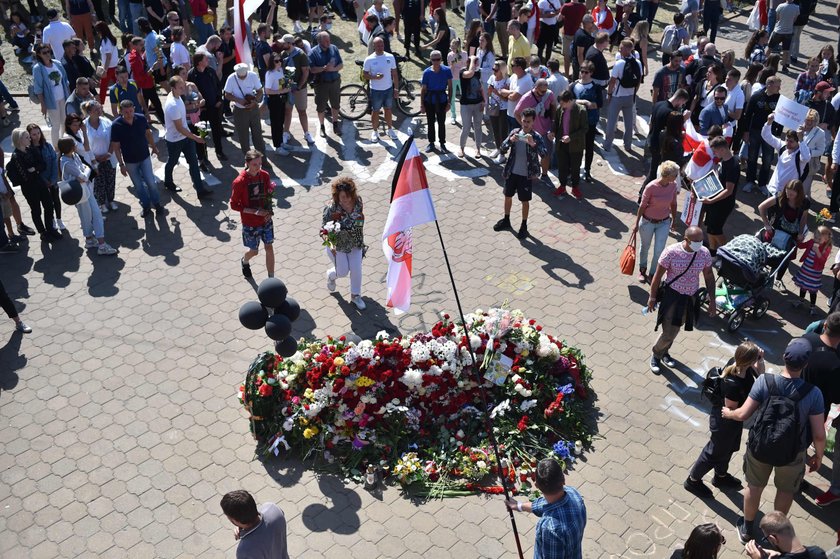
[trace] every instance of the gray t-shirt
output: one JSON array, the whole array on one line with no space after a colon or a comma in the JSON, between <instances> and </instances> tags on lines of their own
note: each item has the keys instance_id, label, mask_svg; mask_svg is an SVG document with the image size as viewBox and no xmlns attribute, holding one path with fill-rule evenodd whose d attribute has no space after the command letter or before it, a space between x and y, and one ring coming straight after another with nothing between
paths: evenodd
<instances>
[{"instance_id":1,"label":"gray t-shirt","mask_svg":"<svg viewBox=\"0 0 840 559\"><path fill-rule=\"evenodd\" d=\"M773 32L779 34L792 34L795 21L800 14L800 10L799 6L790 2L785 2L776 9L776 14L777 20Z\"/></svg>"},{"instance_id":2,"label":"gray t-shirt","mask_svg":"<svg viewBox=\"0 0 840 559\"><path fill-rule=\"evenodd\" d=\"M514 143L515 155L515 160L512 169L512 173L518 175L528 177L527 166L527 143L523 140L519 139Z\"/></svg>"},{"instance_id":3,"label":"gray t-shirt","mask_svg":"<svg viewBox=\"0 0 840 559\"><path fill-rule=\"evenodd\" d=\"M286 525L284 514L274 503L265 503L258 508L262 518L260 524L256 527L242 536L236 551L236 559L288 559Z\"/></svg>"},{"instance_id":4,"label":"gray t-shirt","mask_svg":"<svg viewBox=\"0 0 840 559\"><path fill-rule=\"evenodd\" d=\"M818 387L814 386L803 399L798 402L797 407L800 424L806 427L806 446L802 450L806 449L813 440L809 417L813 415L823 415L824 411L823 395ZM792 395L795 390L801 390L806 383L802 378L793 379L778 375L773 375L779 392L786 396ZM769 388L766 381L767 375L763 374L758 377L748 396L760 404L769 397Z\"/></svg>"}]
</instances>

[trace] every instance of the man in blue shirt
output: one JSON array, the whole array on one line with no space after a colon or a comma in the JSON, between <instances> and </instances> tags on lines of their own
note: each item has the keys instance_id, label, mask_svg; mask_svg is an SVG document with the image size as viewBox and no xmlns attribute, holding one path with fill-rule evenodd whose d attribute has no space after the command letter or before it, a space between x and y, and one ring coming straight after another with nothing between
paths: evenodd
<instances>
[{"instance_id":1,"label":"man in blue shirt","mask_svg":"<svg viewBox=\"0 0 840 559\"><path fill-rule=\"evenodd\" d=\"M343 61L337 48L331 44L329 32L323 31L317 34L318 45L313 48L309 57L310 63L310 72L315 76L314 89L316 108L320 124L320 131L322 136L326 136L325 127L325 114L328 103L331 110L331 117L334 133L340 135L339 115L340 93L341 82L340 73L343 67Z\"/></svg>"},{"instance_id":2,"label":"man in blue shirt","mask_svg":"<svg viewBox=\"0 0 840 559\"><path fill-rule=\"evenodd\" d=\"M447 152L445 140L445 115L449 110L452 97L452 84L453 76L450 68L442 64L443 57L441 51L435 50L430 53L431 66L424 70L421 81L421 112L426 114L429 144L425 151L428 153L437 151L434 144L435 138L435 124L438 124L438 135L442 152Z\"/></svg>"},{"instance_id":3,"label":"man in blue shirt","mask_svg":"<svg viewBox=\"0 0 840 559\"><path fill-rule=\"evenodd\" d=\"M133 80L129 80L128 70L125 66L119 65L116 71L116 83L111 87L109 95L111 104L111 114L115 115L118 114L122 101L126 100L131 101L132 106L140 108L141 115L143 113L143 109L146 105L143 97L142 92Z\"/></svg>"},{"instance_id":4,"label":"man in blue shirt","mask_svg":"<svg viewBox=\"0 0 840 559\"><path fill-rule=\"evenodd\" d=\"M135 114L135 106L132 101L127 99L120 102L120 116L115 119L111 128L111 145L118 160L121 174L130 176L140 201L144 218L151 216L151 205L160 213L165 211L161 204L156 180L153 172L149 150L156 155L159 153L145 117Z\"/></svg>"},{"instance_id":5,"label":"man in blue shirt","mask_svg":"<svg viewBox=\"0 0 840 559\"><path fill-rule=\"evenodd\" d=\"M701 110L699 117L699 133L703 135L707 135L710 128L714 125L723 126L727 121L727 110L725 103L727 95L727 89L723 86L719 86L715 88L713 95L713 103L709 104Z\"/></svg>"},{"instance_id":6,"label":"man in blue shirt","mask_svg":"<svg viewBox=\"0 0 840 559\"><path fill-rule=\"evenodd\" d=\"M582 559L582 538L586 523L586 509L582 497L574 488L565 486L565 478L561 464L552 458L546 458L537 463L535 485L544 495L532 502L519 502L511 498L506 503L509 509L524 512L530 512L541 518L537 523L534 550L534 559Z\"/></svg>"}]
</instances>

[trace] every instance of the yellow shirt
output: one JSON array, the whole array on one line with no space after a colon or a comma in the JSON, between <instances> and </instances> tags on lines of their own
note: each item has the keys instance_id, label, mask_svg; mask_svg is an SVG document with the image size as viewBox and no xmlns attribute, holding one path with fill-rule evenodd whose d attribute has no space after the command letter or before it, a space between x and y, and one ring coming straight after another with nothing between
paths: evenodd
<instances>
[{"instance_id":1,"label":"yellow shirt","mask_svg":"<svg viewBox=\"0 0 840 559\"><path fill-rule=\"evenodd\" d=\"M513 35L509 36L508 52L509 50L508 65L509 70L512 66L513 60L518 57L524 57L527 63L531 55L531 45L525 35L521 33L518 39L514 39Z\"/></svg>"}]
</instances>

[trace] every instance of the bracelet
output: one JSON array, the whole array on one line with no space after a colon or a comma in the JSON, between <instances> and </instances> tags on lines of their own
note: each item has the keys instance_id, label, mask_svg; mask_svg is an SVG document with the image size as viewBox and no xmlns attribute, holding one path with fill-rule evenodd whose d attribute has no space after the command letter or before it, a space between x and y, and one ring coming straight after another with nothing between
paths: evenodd
<instances>
[{"instance_id":1,"label":"bracelet","mask_svg":"<svg viewBox=\"0 0 840 559\"><path fill-rule=\"evenodd\" d=\"M517 502L517 510L520 512L522 512L522 502Z\"/></svg>"}]
</instances>

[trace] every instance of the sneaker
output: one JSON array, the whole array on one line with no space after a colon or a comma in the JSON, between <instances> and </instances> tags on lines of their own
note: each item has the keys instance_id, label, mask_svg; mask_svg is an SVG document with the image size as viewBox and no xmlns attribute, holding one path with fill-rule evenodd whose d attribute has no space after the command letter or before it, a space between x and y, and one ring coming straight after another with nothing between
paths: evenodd
<instances>
[{"instance_id":1,"label":"sneaker","mask_svg":"<svg viewBox=\"0 0 840 559\"><path fill-rule=\"evenodd\" d=\"M37 232L25 224L19 224L18 229L19 233L24 234L22 235L34 236Z\"/></svg>"},{"instance_id":2,"label":"sneaker","mask_svg":"<svg viewBox=\"0 0 840 559\"><path fill-rule=\"evenodd\" d=\"M103 215L108 213L109 211L109 207L105 204L99 205L100 211Z\"/></svg>"},{"instance_id":3,"label":"sneaker","mask_svg":"<svg viewBox=\"0 0 840 559\"><path fill-rule=\"evenodd\" d=\"M523 222L520 227L519 232L518 230L517 237L520 239L524 239L528 237L528 231L526 223Z\"/></svg>"},{"instance_id":4,"label":"sneaker","mask_svg":"<svg viewBox=\"0 0 840 559\"><path fill-rule=\"evenodd\" d=\"M164 183L164 185L165 189L171 192L182 192L183 189L173 183Z\"/></svg>"},{"instance_id":5,"label":"sneaker","mask_svg":"<svg viewBox=\"0 0 840 559\"><path fill-rule=\"evenodd\" d=\"M674 359L667 353L665 353L660 360L662 364L670 368L674 367L676 363Z\"/></svg>"},{"instance_id":6,"label":"sneaker","mask_svg":"<svg viewBox=\"0 0 840 559\"><path fill-rule=\"evenodd\" d=\"M506 158L504 154L500 154L495 160L494 158L494 162L498 164L503 164L506 162Z\"/></svg>"},{"instance_id":7,"label":"sneaker","mask_svg":"<svg viewBox=\"0 0 840 559\"><path fill-rule=\"evenodd\" d=\"M251 268L249 263L247 263L243 260L241 260L241 267L243 276L247 279L253 278Z\"/></svg>"},{"instance_id":8,"label":"sneaker","mask_svg":"<svg viewBox=\"0 0 840 559\"><path fill-rule=\"evenodd\" d=\"M152 216L152 210L149 208L144 208L141 213L141 217L143 218L147 218Z\"/></svg>"},{"instance_id":9,"label":"sneaker","mask_svg":"<svg viewBox=\"0 0 840 559\"><path fill-rule=\"evenodd\" d=\"M92 248L96 248L100 245L95 237L90 237L88 238L87 238L84 245L86 249Z\"/></svg>"},{"instance_id":10,"label":"sneaker","mask_svg":"<svg viewBox=\"0 0 840 559\"><path fill-rule=\"evenodd\" d=\"M303 30L301 25L299 21L294 21L294 23L293 27L294 33L302 33Z\"/></svg>"},{"instance_id":11,"label":"sneaker","mask_svg":"<svg viewBox=\"0 0 840 559\"><path fill-rule=\"evenodd\" d=\"M17 244L13 242L8 242L0 248L0 254L10 254L17 253L19 248Z\"/></svg>"},{"instance_id":12,"label":"sneaker","mask_svg":"<svg viewBox=\"0 0 840 559\"><path fill-rule=\"evenodd\" d=\"M309 132L306 132L304 136L305 141L309 144L314 144L315 142L314 138L312 136Z\"/></svg>"},{"instance_id":13,"label":"sneaker","mask_svg":"<svg viewBox=\"0 0 840 559\"><path fill-rule=\"evenodd\" d=\"M279 155L284 156L288 156L290 152L281 145L276 149L276 153Z\"/></svg>"},{"instance_id":14,"label":"sneaker","mask_svg":"<svg viewBox=\"0 0 840 559\"><path fill-rule=\"evenodd\" d=\"M748 531L746 527L746 523L744 517L739 517L736 523L736 527L738 535L739 540L741 544L746 545L750 541L754 539L753 535Z\"/></svg>"},{"instance_id":15,"label":"sneaker","mask_svg":"<svg viewBox=\"0 0 840 559\"><path fill-rule=\"evenodd\" d=\"M110 209L113 211L117 211L119 208L116 202L115 201L111 201L110 204Z\"/></svg>"},{"instance_id":16,"label":"sneaker","mask_svg":"<svg viewBox=\"0 0 840 559\"><path fill-rule=\"evenodd\" d=\"M379 136L378 132L374 130L375 131L371 132L370 138L370 142L373 143L377 143L379 140Z\"/></svg>"},{"instance_id":17,"label":"sneaker","mask_svg":"<svg viewBox=\"0 0 840 559\"><path fill-rule=\"evenodd\" d=\"M583 196L581 192L578 187L572 187L571 192L571 193L574 198L578 200L582 200Z\"/></svg>"},{"instance_id":18,"label":"sneaker","mask_svg":"<svg viewBox=\"0 0 840 559\"><path fill-rule=\"evenodd\" d=\"M712 481L712 485L718 488L723 489L741 489L743 486L740 480L728 473L723 476L714 475Z\"/></svg>"},{"instance_id":19,"label":"sneaker","mask_svg":"<svg viewBox=\"0 0 840 559\"><path fill-rule=\"evenodd\" d=\"M840 502L840 495L834 494L830 490L816 497L815 502L818 506L823 507L828 506L837 502Z\"/></svg>"},{"instance_id":20,"label":"sneaker","mask_svg":"<svg viewBox=\"0 0 840 559\"><path fill-rule=\"evenodd\" d=\"M356 306L358 310L362 311L366 309L366 305L362 299L363 298L359 295L353 295L355 296L351 296L351 302Z\"/></svg>"},{"instance_id":21,"label":"sneaker","mask_svg":"<svg viewBox=\"0 0 840 559\"><path fill-rule=\"evenodd\" d=\"M66 226L61 219L56 219L54 223L55 223L55 227L53 227L57 230L62 231L68 230Z\"/></svg>"},{"instance_id":22,"label":"sneaker","mask_svg":"<svg viewBox=\"0 0 840 559\"><path fill-rule=\"evenodd\" d=\"M115 255L117 252L117 250L106 243L103 243L99 245L97 253L99 255Z\"/></svg>"},{"instance_id":23,"label":"sneaker","mask_svg":"<svg viewBox=\"0 0 840 559\"><path fill-rule=\"evenodd\" d=\"M445 144L441 144L440 151L443 153L449 153L449 151L446 145Z\"/></svg>"},{"instance_id":24,"label":"sneaker","mask_svg":"<svg viewBox=\"0 0 840 559\"><path fill-rule=\"evenodd\" d=\"M748 193L752 192L754 187L754 183L752 182L747 182L749 183L744 184L742 188L742 191Z\"/></svg>"},{"instance_id":25,"label":"sneaker","mask_svg":"<svg viewBox=\"0 0 840 559\"><path fill-rule=\"evenodd\" d=\"M585 182L592 183L593 179L589 170L584 170L582 177Z\"/></svg>"},{"instance_id":26,"label":"sneaker","mask_svg":"<svg viewBox=\"0 0 840 559\"><path fill-rule=\"evenodd\" d=\"M647 277L646 272L642 271L640 271L638 276L637 279L640 283L646 283L648 278Z\"/></svg>"},{"instance_id":27,"label":"sneaker","mask_svg":"<svg viewBox=\"0 0 840 559\"><path fill-rule=\"evenodd\" d=\"M511 223L508 217L504 217L497 222L493 227L494 232L495 231L509 230L512 228Z\"/></svg>"},{"instance_id":28,"label":"sneaker","mask_svg":"<svg viewBox=\"0 0 840 559\"><path fill-rule=\"evenodd\" d=\"M702 480L692 480L689 476L684 482L683 486L689 492L702 499L712 498L713 494L712 490L708 488Z\"/></svg>"},{"instance_id":29,"label":"sneaker","mask_svg":"<svg viewBox=\"0 0 840 559\"><path fill-rule=\"evenodd\" d=\"M391 139L396 140L398 139L396 132L392 129L394 128L389 128L387 132L388 135Z\"/></svg>"},{"instance_id":30,"label":"sneaker","mask_svg":"<svg viewBox=\"0 0 840 559\"><path fill-rule=\"evenodd\" d=\"M228 158L225 153L221 152L217 152L216 155L218 160L222 161L226 161L229 159Z\"/></svg>"},{"instance_id":31,"label":"sneaker","mask_svg":"<svg viewBox=\"0 0 840 559\"><path fill-rule=\"evenodd\" d=\"M339 135L341 135L341 129L340 124L338 121L334 121L336 122L333 122L333 130L334 134Z\"/></svg>"},{"instance_id":32,"label":"sneaker","mask_svg":"<svg viewBox=\"0 0 840 559\"><path fill-rule=\"evenodd\" d=\"M330 293L336 291L336 276L335 269L331 268L326 272L327 278L327 288Z\"/></svg>"},{"instance_id":33,"label":"sneaker","mask_svg":"<svg viewBox=\"0 0 840 559\"><path fill-rule=\"evenodd\" d=\"M432 153L437 151L434 143L430 143L425 149L425 153Z\"/></svg>"},{"instance_id":34,"label":"sneaker","mask_svg":"<svg viewBox=\"0 0 840 559\"><path fill-rule=\"evenodd\" d=\"M553 195L559 198L563 198L567 196L566 186L559 186L554 190Z\"/></svg>"},{"instance_id":35,"label":"sneaker","mask_svg":"<svg viewBox=\"0 0 840 559\"><path fill-rule=\"evenodd\" d=\"M660 367L660 359L655 356L651 356L649 364L650 365L650 369L654 374L659 375L661 370Z\"/></svg>"},{"instance_id":36,"label":"sneaker","mask_svg":"<svg viewBox=\"0 0 840 559\"><path fill-rule=\"evenodd\" d=\"M21 321L16 324L15 331L23 333L27 333L27 334L32 332L32 328L25 324L25 323Z\"/></svg>"},{"instance_id":37,"label":"sneaker","mask_svg":"<svg viewBox=\"0 0 840 559\"><path fill-rule=\"evenodd\" d=\"M290 133L288 132L284 132L283 135L283 144L288 143L291 141L292 137Z\"/></svg>"},{"instance_id":38,"label":"sneaker","mask_svg":"<svg viewBox=\"0 0 840 559\"><path fill-rule=\"evenodd\" d=\"M451 124L455 125L457 124L457 120L456 117L451 117L450 122Z\"/></svg>"}]
</instances>

